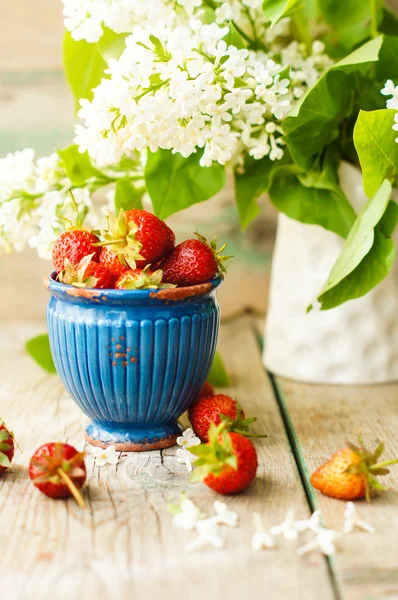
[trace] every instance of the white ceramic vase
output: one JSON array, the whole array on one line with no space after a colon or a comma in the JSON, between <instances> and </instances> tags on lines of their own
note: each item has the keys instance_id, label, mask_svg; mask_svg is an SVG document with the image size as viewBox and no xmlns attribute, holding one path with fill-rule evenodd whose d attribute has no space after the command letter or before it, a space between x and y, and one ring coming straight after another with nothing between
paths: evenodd
<instances>
[{"instance_id":1,"label":"white ceramic vase","mask_svg":"<svg viewBox=\"0 0 398 600\"><path fill-rule=\"evenodd\" d=\"M342 249L344 241L337 235L318 226L303 224L279 214L277 236L273 259L263 358L265 366L271 372L284 377L307 382L337 384L372 384L398 380L398 259L388 277L364 297L350 301L330 311L312 311L306 315L306 307L314 300L327 279L331 268ZM364 193L360 171L348 163L342 163L339 174L341 186L357 213L367 200Z\"/></svg>"}]
</instances>

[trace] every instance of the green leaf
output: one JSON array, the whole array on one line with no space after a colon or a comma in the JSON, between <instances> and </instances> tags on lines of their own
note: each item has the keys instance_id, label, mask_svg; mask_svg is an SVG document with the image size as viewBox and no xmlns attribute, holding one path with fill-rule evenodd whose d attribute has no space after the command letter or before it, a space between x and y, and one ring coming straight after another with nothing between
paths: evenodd
<instances>
[{"instance_id":1,"label":"green leaf","mask_svg":"<svg viewBox=\"0 0 398 600\"><path fill-rule=\"evenodd\" d=\"M93 96L92 90L100 83L107 65L107 64L101 55L97 44L91 44L83 40L79 41L73 40L70 32L66 31L64 39L63 50L63 54L64 66L68 83L74 96L75 100L76 112L79 108L79 100L83 98L91 100Z\"/></svg>"},{"instance_id":2,"label":"green leaf","mask_svg":"<svg viewBox=\"0 0 398 600\"><path fill-rule=\"evenodd\" d=\"M174 213L189 207L194 204L202 202L212 197L224 187L226 180L224 167L218 164L205 168L200 166L199 162L203 151L199 151L187 158L182 157L179 153L174 154L170 151L159 149L156 153L149 152L145 172L145 183L153 204L155 214L163 220Z\"/></svg>"},{"instance_id":3,"label":"green leaf","mask_svg":"<svg viewBox=\"0 0 398 600\"><path fill-rule=\"evenodd\" d=\"M125 211L133 209L143 209L142 198L144 191L143 187L136 188L129 177L119 178L116 184L115 195L115 207L119 212L121 208Z\"/></svg>"},{"instance_id":4,"label":"green leaf","mask_svg":"<svg viewBox=\"0 0 398 600\"><path fill-rule=\"evenodd\" d=\"M398 39L379 36L359 48L327 71L301 100L286 118L283 123L283 128L288 147L295 163L299 165L305 171L309 170L317 156L334 140L339 136L342 123L360 108L369 109L382 107L385 101L379 93L375 94L375 67L378 71L377 75L380 85L376 89L380 90L388 77L382 80L384 73L378 61L379 55L383 54L383 65L387 62L394 63L393 54L398 52Z\"/></svg>"},{"instance_id":5,"label":"green leaf","mask_svg":"<svg viewBox=\"0 0 398 600\"><path fill-rule=\"evenodd\" d=\"M398 222L398 205L394 200L390 200L384 213L381 219L378 224L379 229L385 236L390 237L393 233Z\"/></svg>"},{"instance_id":6,"label":"green leaf","mask_svg":"<svg viewBox=\"0 0 398 600\"><path fill-rule=\"evenodd\" d=\"M1 430L0 431L0 442L3 442L8 439L10 434L9 434L8 430L4 429L3 429ZM1 424L1 420L0 422Z\"/></svg>"},{"instance_id":7,"label":"green leaf","mask_svg":"<svg viewBox=\"0 0 398 600\"><path fill-rule=\"evenodd\" d=\"M355 212L337 183L321 180L325 175L321 172L310 172L307 176L298 174L295 165L280 168L274 172L269 190L271 200L278 210L290 217L304 223L319 225L346 238L355 220Z\"/></svg>"},{"instance_id":8,"label":"green leaf","mask_svg":"<svg viewBox=\"0 0 398 600\"><path fill-rule=\"evenodd\" d=\"M56 369L53 360L49 342L49 338L47 334L42 334L32 338L26 342L25 348L28 353L39 366L49 373L56 373Z\"/></svg>"},{"instance_id":9,"label":"green leaf","mask_svg":"<svg viewBox=\"0 0 398 600\"><path fill-rule=\"evenodd\" d=\"M335 47L340 45L346 52L350 52L355 46L369 38L371 34L372 12L371 0L347 0L336 2L336 0L319 0L319 9L322 17L331 27L330 35L326 36L325 42ZM381 8L384 0L377 0L379 6L377 8L379 23L383 16Z\"/></svg>"},{"instance_id":10,"label":"green leaf","mask_svg":"<svg viewBox=\"0 0 398 600\"><path fill-rule=\"evenodd\" d=\"M392 188L390 183L385 179L376 195L366 203L359 215L346 241L343 249L332 269L329 277L318 298L322 310L330 309L348 300L356 298L365 294L378 284L388 273L392 265L394 254L394 245L391 239L384 234L377 226L385 213L389 203Z\"/></svg>"},{"instance_id":11,"label":"green leaf","mask_svg":"<svg viewBox=\"0 0 398 600\"><path fill-rule=\"evenodd\" d=\"M216 351L211 369L208 377L208 381L215 387L228 387L230 383L230 380L220 353Z\"/></svg>"},{"instance_id":12,"label":"green leaf","mask_svg":"<svg viewBox=\"0 0 398 600\"><path fill-rule=\"evenodd\" d=\"M248 46L245 40L236 28L233 22L230 22L229 27L229 33L222 39L226 42L228 46L232 45L239 49L244 49Z\"/></svg>"},{"instance_id":13,"label":"green leaf","mask_svg":"<svg viewBox=\"0 0 398 600\"><path fill-rule=\"evenodd\" d=\"M10 467L11 463L6 454L4 454L0 452L0 466L3 467L7 468Z\"/></svg>"},{"instance_id":14,"label":"green leaf","mask_svg":"<svg viewBox=\"0 0 398 600\"><path fill-rule=\"evenodd\" d=\"M263 4L263 10L265 19L270 21L272 26L276 24L279 20L291 14L292 10L298 8L298 4L300 0L265 0Z\"/></svg>"},{"instance_id":15,"label":"green leaf","mask_svg":"<svg viewBox=\"0 0 398 600\"><path fill-rule=\"evenodd\" d=\"M126 47L125 40L128 34L118 34L108 28L104 27L104 32L101 38L98 43L98 48L101 55L105 61L112 59L118 59L121 55Z\"/></svg>"},{"instance_id":16,"label":"green leaf","mask_svg":"<svg viewBox=\"0 0 398 600\"><path fill-rule=\"evenodd\" d=\"M267 190L269 181L269 176L272 170L275 166L275 162L271 161L267 156L261 160L257 160L250 158L245 161L245 169L243 173L234 172L235 193L235 198L239 214L241 227L244 231L260 212L260 208L256 200Z\"/></svg>"},{"instance_id":17,"label":"green leaf","mask_svg":"<svg viewBox=\"0 0 398 600\"><path fill-rule=\"evenodd\" d=\"M88 179L95 178L101 178L106 177L92 165L89 156L87 152L80 154L77 145L72 145L57 151L57 152L60 157L65 168L66 172L74 187L80 187L85 186Z\"/></svg>"},{"instance_id":18,"label":"green leaf","mask_svg":"<svg viewBox=\"0 0 398 600\"><path fill-rule=\"evenodd\" d=\"M379 32L392 36L398 36L398 18L392 11L385 7L383 10L381 22L379 24L378 28Z\"/></svg>"},{"instance_id":19,"label":"green leaf","mask_svg":"<svg viewBox=\"0 0 398 600\"><path fill-rule=\"evenodd\" d=\"M363 175L364 190L368 197L373 197L379 188L383 180L386 178L390 179L395 175L398 168L398 145L395 141L396 136L393 130L395 111L391 109L385 109L371 112L360 111L354 130L354 142L362 169Z\"/></svg>"}]
</instances>

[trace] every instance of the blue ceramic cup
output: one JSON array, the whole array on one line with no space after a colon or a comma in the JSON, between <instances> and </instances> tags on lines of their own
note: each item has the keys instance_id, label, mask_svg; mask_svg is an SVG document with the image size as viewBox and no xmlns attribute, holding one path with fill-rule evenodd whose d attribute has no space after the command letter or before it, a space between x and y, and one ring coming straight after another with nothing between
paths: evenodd
<instances>
[{"instance_id":1,"label":"blue ceramic cup","mask_svg":"<svg viewBox=\"0 0 398 600\"><path fill-rule=\"evenodd\" d=\"M81 409L92 421L87 427L86 438L91 444L102 447L113 444L120 451L138 451L163 448L173 445L180 430L178 419L194 400L208 375L216 348L219 325L219 306L215 294L222 281L219 277L205 284L181 288L153 290L103 290L78 288L57 282L54 273L44 281L51 294L47 310L48 329L52 353L57 370L68 392Z\"/></svg>"}]
</instances>

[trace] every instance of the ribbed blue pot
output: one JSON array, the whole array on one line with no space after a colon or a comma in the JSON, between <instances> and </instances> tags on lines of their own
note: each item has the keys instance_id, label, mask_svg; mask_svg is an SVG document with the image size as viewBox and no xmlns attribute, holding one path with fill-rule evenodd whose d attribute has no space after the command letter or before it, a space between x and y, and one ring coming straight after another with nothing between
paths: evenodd
<instances>
[{"instance_id":1,"label":"ribbed blue pot","mask_svg":"<svg viewBox=\"0 0 398 600\"><path fill-rule=\"evenodd\" d=\"M85 432L89 443L103 447L112 444L124 451L156 449L173 445L180 430L177 420L194 399L207 378L215 354L219 325L219 307L215 294L222 281L218 278L210 283L186 288L158 290L106 290L82 289L56 282L53 275L44 280L51 294L47 315L50 344L56 368L68 392L82 410L92 421Z\"/></svg>"}]
</instances>

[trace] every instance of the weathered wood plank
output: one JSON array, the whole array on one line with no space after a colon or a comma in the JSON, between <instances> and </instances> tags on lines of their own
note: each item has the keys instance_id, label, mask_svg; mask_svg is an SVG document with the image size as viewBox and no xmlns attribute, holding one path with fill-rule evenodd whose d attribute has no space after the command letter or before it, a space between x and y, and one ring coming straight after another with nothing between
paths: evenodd
<instances>
[{"instance_id":1,"label":"weathered wood plank","mask_svg":"<svg viewBox=\"0 0 398 600\"><path fill-rule=\"evenodd\" d=\"M331 386L306 384L279 378L272 378L277 394L279 405L307 494L312 509L321 508L325 525L341 531L344 523L345 502L323 496L310 485L310 477L312 472L348 441L354 442L360 433L371 447L383 439L386 443L386 459L398 456L398 446L396 433L398 426L398 384L367 386ZM361 517L376 528L374 535L360 532L345 536L339 543L340 550L331 563L343 600L365 600L398 598L398 574L395 549L398 532L398 470L392 467L391 474L383 479L390 491L376 498L370 504L360 500L356 505ZM258 317L254 321L260 347L264 328L264 319Z\"/></svg>"},{"instance_id":2,"label":"weathered wood plank","mask_svg":"<svg viewBox=\"0 0 398 600\"><path fill-rule=\"evenodd\" d=\"M313 508L321 508L326 526L342 531L345 502L329 498L314 490L309 482L310 474L349 440L355 442L357 435L361 433L371 446L379 440L386 440L386 459L398 456L398 446L396 433L398 426L398 384L361 387L346 387L311 385L279 379L277 383L280 393L281 408L291 429L290 433L302 474L307 484ZM398 471L392 467L390 476L385 478L385 484L391 486L391 491L375 499L372 503L357 502L357 509L362 518L376 528L375 534L359 532L344 537L339 544L340 549L333 561L333 569L345 600L383 599L398 598L398 575L396 559L396 550L398 530Z\"/></svg>"},{"instance_id":3,"label":"weathered wood plank","mask_svg":"<svg viewBox=\"0 0 398 600\"><path fill-rule=\"evenodd\" d=\"M333 596L325 562L320 558L313 564L296 557L295 546L282 542L278 550L255 554L250 547L253 511L262 512L266 526L278 523L291 505L297 507L297 517L308 517L309 510L273 395L261 366L259 352L248 320L244 319L223 326L221 332L221 348L233 377L230 393L239 397L249 414L259 414L258 429L268 433L268 439L256 442L259 453L259 471L257 480L247 493L227 499L228 505L240 515L240 526L235 529L224 529L226 548L220 551L211 550L190 554L183 549L194 534L173 528L166 508L167 500L185 489L204 511L211 512L211 504L217 496L202 484L188 485L184 467L175 462L175 447L166 451L129 455L115 467L95 468L91 454L87 458L89 478L86 493L90 510L80 511L73 501L52 501L39 494L29 482L25 468L32 451L44 441L65 440L83 448L82 430L86 420L68 397L57 377L45 375L21 350L25 338L42 329L42 325L1 323L0 370L0 413L15 430L24 453L16 455L14 466L0 481L0 529L5 553L0 564L0 580L6 597L41 600L53 597L54 585L59 599L75 597L100 599L142 597L161 592L166 600L185 592L195 600L207 595L239 598L250 589L260 598L318 600L322 589L322 600L331 600Z\"/></svg>"}]
</instances>

